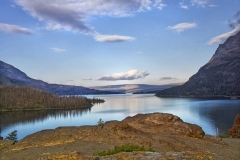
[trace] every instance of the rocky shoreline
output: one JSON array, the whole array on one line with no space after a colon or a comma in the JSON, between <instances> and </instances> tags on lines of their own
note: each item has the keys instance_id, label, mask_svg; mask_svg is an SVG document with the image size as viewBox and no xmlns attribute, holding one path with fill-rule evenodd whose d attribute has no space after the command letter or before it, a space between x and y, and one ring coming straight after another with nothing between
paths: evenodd
<instances>
[{"instance_id":1,"label":"rocky shoreline","mask_svg":"<svg viewBox=\"0 0 240 160\"><path fill-rule=\"evenodd\" d=\"M188 159L212 159L221 160L231 159L236 160L240 158L240 139L222 139L211 136L205 134L201 127L196 125L183 122L180 118L171 114L161 113L152 113L150 114L139 114L132 117L128 117L121 121L110 121L105 123L103 128L97 126L64 127L60 127L53 130L43 130L27 136L12 146L12 141L0 140L0 147L1 159L8 160L16 159L21 160L25 160L40 159L38 160L69 159L88 160L99 159L110 159L114 160L129 159ZM100 151L112 149L116 146L130 143L141 146L154 148L157 152L124 152L113 155L101 157L92 155Z\"/></svg>"}]
</instances>

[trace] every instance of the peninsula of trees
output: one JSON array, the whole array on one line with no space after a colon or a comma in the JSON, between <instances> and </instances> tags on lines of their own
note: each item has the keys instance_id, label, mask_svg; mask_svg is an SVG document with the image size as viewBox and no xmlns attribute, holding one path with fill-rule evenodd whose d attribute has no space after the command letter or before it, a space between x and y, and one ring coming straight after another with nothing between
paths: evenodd
<instances>
[{"instance_id":1,"label":"peninsula of trees","mask_svg":"<svg viewBox=\"0 0 240 160\"><path fill-rule=\"evenodd\" d=\"M95 99L87 99L86 97L80 96L61 96L54 94L45 92L39 89L35 89L26 87L12 86L0 86L0 111L4 111L25 110L30 110L51 109L64 109L83 108L90 107L95 103L101 103L105 100L93 98Z\"/></svg>"}]
</instances>

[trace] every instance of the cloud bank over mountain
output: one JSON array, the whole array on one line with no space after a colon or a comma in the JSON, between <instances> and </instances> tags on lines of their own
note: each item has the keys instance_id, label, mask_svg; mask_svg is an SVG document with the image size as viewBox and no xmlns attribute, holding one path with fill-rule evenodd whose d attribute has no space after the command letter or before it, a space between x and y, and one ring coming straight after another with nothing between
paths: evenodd
<instances>
[{"instance_id":1,"label":"cloud bank over mountain","mask_svg":"<svg viewBox=\"0 0 240 160\"><path fill-rule=\"evenodd\" d=\"M116 73L112 75L108 75L98 78L97 79L97 80L106 81L110 81L125 80L129 80L142 79L149 75L150 74L146 71L139 71L134 69L132 70L131 70L127 72Z\"/></svg>"},{"instance_id":2,"label":"cloud bank over mountain","mask_svg":"<svg viewBox=\"0 0 240 160\"><path fill-rule=\"evenodd\" d=\"M240 9L234 16L233 18L228 20L228 24L231 29L232 27L232 30L230 32L224 33L220 35L215 37L208 41L209 46L210 45L224 42L227 38L234 35L238 33L239 30L240 32Z\"/></svg>"}]
</instances>

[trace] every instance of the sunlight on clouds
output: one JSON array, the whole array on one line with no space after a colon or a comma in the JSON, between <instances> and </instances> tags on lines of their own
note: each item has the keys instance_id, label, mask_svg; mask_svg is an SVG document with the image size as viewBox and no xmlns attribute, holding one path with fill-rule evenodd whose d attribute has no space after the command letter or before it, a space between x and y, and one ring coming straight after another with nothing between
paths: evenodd
<instances>
[{"instance_id":1,"label":"sunlight on clouds","mask_svg":"<svg viewBox=\"0 0 240 160\"><path fill-rule=\"evenodd\" d=\"M94 37L95 40L101 42L119 42L128 41L132 41L136 39L133 37L128 36L114 35L98 35Z\"/></svg>"},{"instance_id":2,"label":"sunlight on clouds","mask_svg":"<svg viewBox=\"0 0 240 160\"><path fill-rule=\"evenodd\" d=\"M54 47L55 48L51 48L52 51L53 49L53 51L58 53L62 52L66 52L66 50Z\"/></svg>"},{"instance_id":3,"label":"sunlight on clouds","mask_svg":"<svg viewBox=\"0 0 240 160\"><path fill-rule=\"evenodd\" d=\"M131 70L127 72L116 73L112 75L108 75L98 78L97 79L97 80L108 81L126 80L129 80L142 79L149 75L150 74L146 71Z\"/></svg>"},{"instance_id":4,"label":"sunlight on clouds","mask_svg":"<svg viewBox=\"0 0 240 160\"><path fill-rule=\"evenodd\" d=\"M21 27L17 25L13 25L9 24L0 23L0 31L2 31L6 33L17 34L30 35L34 33L29 29Z\"/></svg>"},{"instance_id":5,"label":"sunlight on clouds","mask_svg":"<svg viewBox=\"0 0 240 160\"><path fill-rule=\"evenodd\" d=\"M180 23L178 24L177 24L173 26L169 26L165 29L173 30L177 32L178 33L185 31L185 30L194 28L198 25L195 23Z\"/></svg>"}]
</instances>

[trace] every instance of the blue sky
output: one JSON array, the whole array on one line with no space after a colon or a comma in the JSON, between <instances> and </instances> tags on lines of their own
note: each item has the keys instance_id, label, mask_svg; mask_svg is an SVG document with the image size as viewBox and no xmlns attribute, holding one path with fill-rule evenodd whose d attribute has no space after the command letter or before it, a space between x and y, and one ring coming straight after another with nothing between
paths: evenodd
<instances>
[{"instance_id":1,"label":"blue sky","mask_svg":"<svg viewBox=\"0 0 240 160\"><path fill-rule=\"evenodd\" d=\"M240 30L239 20L240 0L234 0L116 0L6 0L0 0L0 59L5 62L17 67L31 77L36 79L40 79L50 83L55 83L72 85L91 86L122 84L153 84L157 85L173 83L181 83L187 81L189 77L196 73L200 67L207 63L213 55L219 44L223 43L228 37L235 34Z\"/></svg>"}]
</instances>

